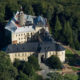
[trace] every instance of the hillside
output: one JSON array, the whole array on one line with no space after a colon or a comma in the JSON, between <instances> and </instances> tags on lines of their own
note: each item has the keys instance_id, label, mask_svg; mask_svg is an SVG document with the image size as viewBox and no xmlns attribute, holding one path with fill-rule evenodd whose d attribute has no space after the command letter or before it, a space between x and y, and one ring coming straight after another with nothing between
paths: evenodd
<instances>
[{"instance_id":1,"label":"hillside","mask_svg":"<svg viewBox=\"0 0 80 80\"><path fill-rule=\"evenodd\" d=\"M36 15L36 16L39 15L43 16L47 18L50 26L50 32L53 36L53 37L56 41L61 42L64 44L68 45L75 49L80 50L80 27L79 29L80 23L80 4L79 0L0 0L0 46L1 44L0 49L2 48L9 43L10 43L9 40L7 40L5 36L5 32L4 27L8 19L9 21L18 9L19 10L20 10L20 6L22 6L25 13L27 14Z\"/></svg>"}]
</instances>

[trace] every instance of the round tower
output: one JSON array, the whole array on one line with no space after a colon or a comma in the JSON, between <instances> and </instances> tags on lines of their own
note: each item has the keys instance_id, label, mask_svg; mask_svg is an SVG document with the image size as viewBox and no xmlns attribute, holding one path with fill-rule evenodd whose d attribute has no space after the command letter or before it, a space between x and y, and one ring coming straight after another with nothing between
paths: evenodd
<instances>
[{"instance_id":1,"label":"round tower","mask_svg":"<svg viewBox=\"0 0 80 80\"><path fill-rule=\"evenodd\" d=\"M19 12L18 21L19 19L19 25L21 26L25 26L25 22L24 13L22 10Z\"/></svg>"}]
</instances>

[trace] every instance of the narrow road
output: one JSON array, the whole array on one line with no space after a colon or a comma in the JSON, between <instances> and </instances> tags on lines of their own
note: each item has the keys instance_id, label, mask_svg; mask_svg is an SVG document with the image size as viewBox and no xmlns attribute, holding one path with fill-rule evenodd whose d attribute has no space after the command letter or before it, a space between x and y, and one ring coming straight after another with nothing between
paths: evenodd
<instances>
[{"instance_id":1,"label":"narrow road","mask_svg":"<svg viewBox=\"0 0 80 80\"><path fill-rule=\"evenodd\" d=\"M50 78L46 75L51 72L55 72L55 71L51 69L43 63L42 64L41 62L40 67L42 70L37 72L39 73L38 74L42 76L44 78L42 79Z\"/></svg>"}]
</instances>

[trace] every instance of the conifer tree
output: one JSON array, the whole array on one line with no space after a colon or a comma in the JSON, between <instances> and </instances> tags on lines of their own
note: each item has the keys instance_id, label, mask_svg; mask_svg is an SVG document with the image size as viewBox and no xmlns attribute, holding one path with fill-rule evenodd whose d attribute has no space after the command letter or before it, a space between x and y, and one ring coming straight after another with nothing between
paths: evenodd
<instances>
[{"instance_id":1,"label":"conifer tree","mask_svg":"<svg viewBox=\"0 0 80 80\"><path fill-rule=\"evenodd\" d=\"M67 22L65 22L64 26L63 33L66 43L67 44L68 44L72 46L73 46L73 38L72 31L69 21Z\"/></svg>"},{"instance_id":2,"label":"conifer tree","mask_svg":"<svg viewBox=\"0 0 80 80\"><path fill-rule=\"evenodd\" d=\"M56 31L60 31L62 28L61 24L59 20L58 15L56 18L56 22L55 29Z\"/></svg>"},{"instance_id":3,"label":"conifer tree","mask_svg":"<svg viewBox=\"0 0 80 80\"><path fill-rule=\"evenodd\" d=\"M60 34L60 32L62 28L62 26L59 20L58 15L56 18L55 30L55 34L54 34L56 39L58 39L58 38Z\"/></svg>"}]
</instances>

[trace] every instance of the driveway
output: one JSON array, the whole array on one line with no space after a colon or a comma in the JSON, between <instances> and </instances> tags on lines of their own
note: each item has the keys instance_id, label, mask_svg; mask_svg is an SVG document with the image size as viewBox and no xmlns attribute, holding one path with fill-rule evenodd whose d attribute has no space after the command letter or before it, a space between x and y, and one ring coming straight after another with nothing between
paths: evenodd
<instances>
[{"instance_id":1,"label":"driveway","mask_svg":"<svg viewBox=\"0 0 80 80\"><path fill-rule=\"evenodd\" d=\"M43 70L36 72L44 78L42 79L50 78L46 75L51 72L55 72L55 71L51 69L43 63L40 63L40 68Z\"/></svg>"}]
</instances>

